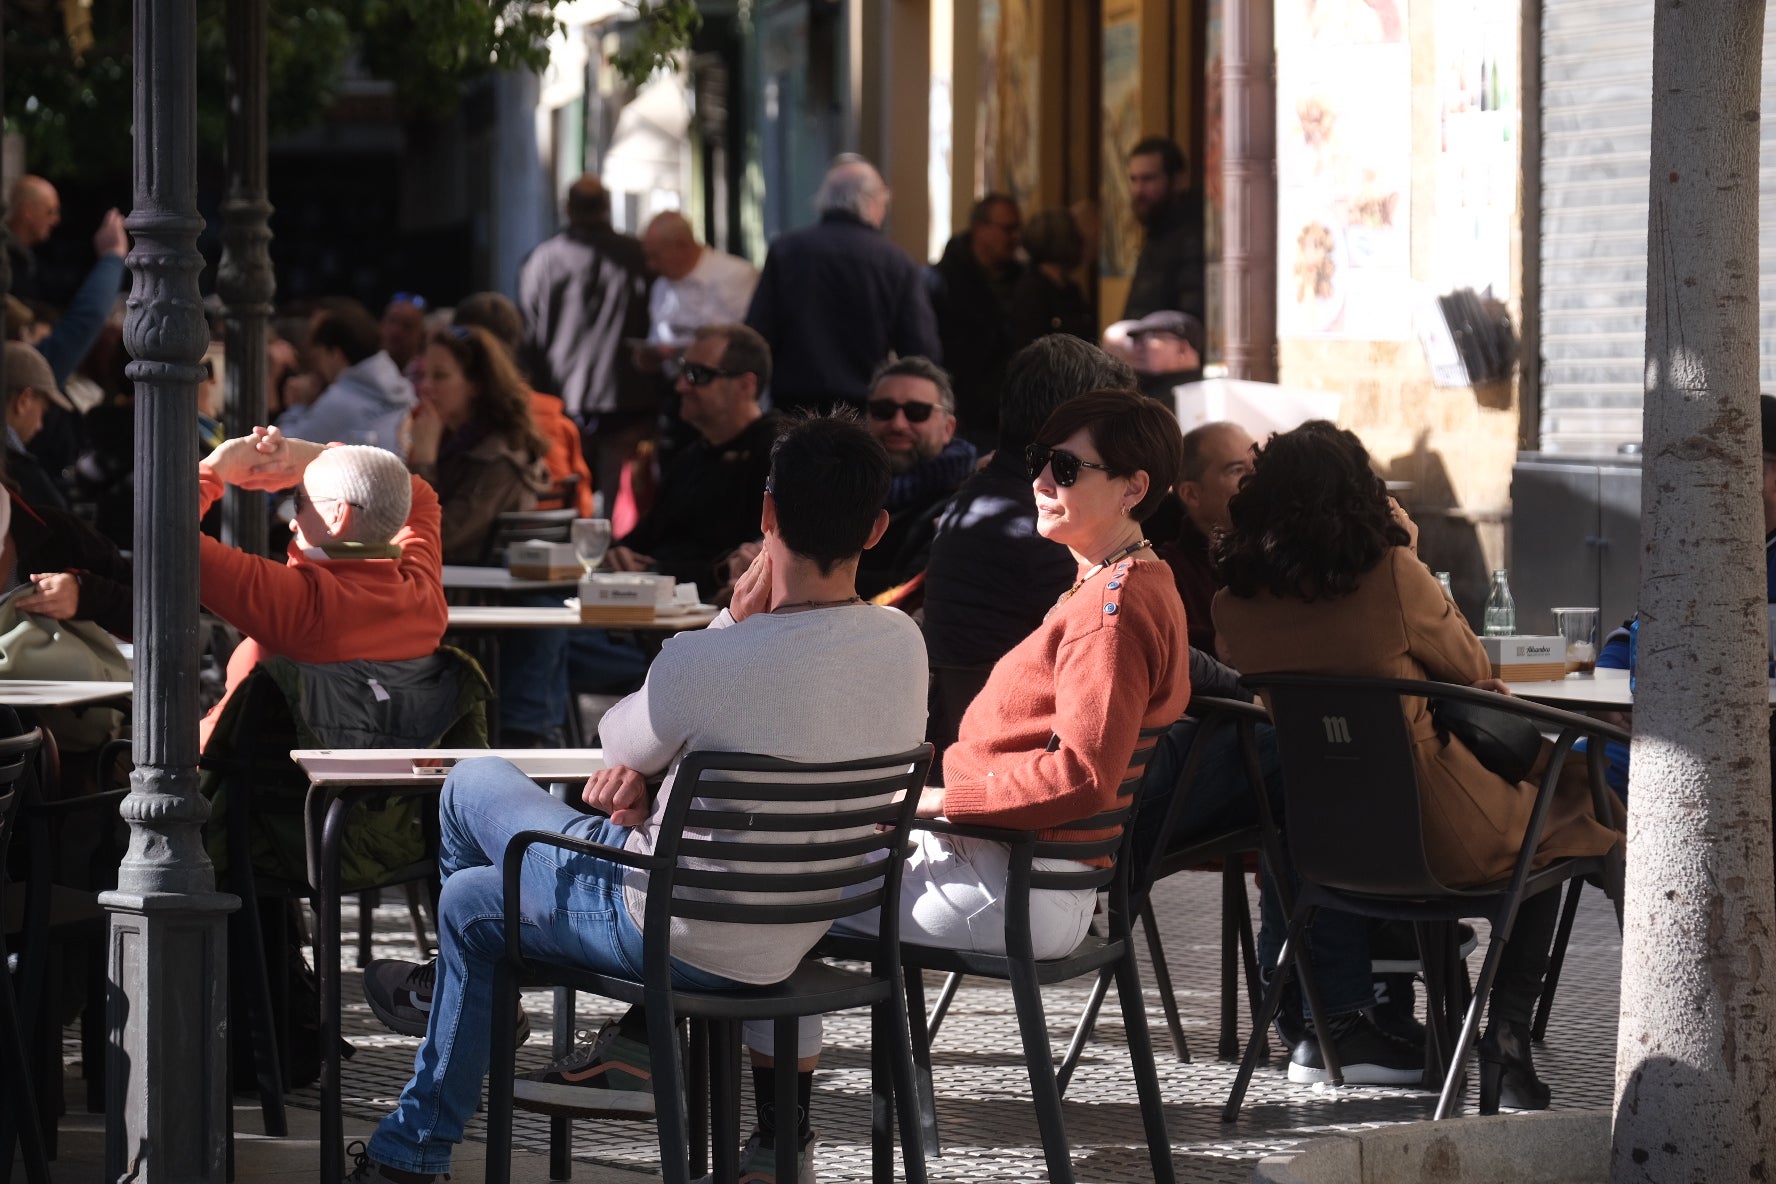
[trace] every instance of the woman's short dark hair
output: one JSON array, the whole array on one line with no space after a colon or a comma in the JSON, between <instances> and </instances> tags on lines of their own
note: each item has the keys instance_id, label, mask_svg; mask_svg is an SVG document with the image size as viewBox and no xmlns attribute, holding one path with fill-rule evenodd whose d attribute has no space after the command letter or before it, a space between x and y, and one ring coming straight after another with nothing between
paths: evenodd
<instances>
[{"instance_id":1,"label":"woman's short dark hair","mask_svg":"<svg viewBox=\"0 0 1776 1184\"><path fill-rule=\"evenodd\" d=\"M848 409L826 416L803 416L792 420L773 445L768 489L775 505L778 534L791 551L814 562L824 576L837 565L860 555L887 497L891 479L888 453Z\"/></svg>"},{"instance_id":2,"label":"woman's short dark hair","mask_svg":"<svg viewBox=\"0 0 1776 1184\"><path fill-rule=\"evenodd\" d=\"M529 396L516 369L509 350L488 331L478 326L452 325L431 333L426 345L443 349L451 355L474 390L470 416L515 449L540 457L548 452L548 442L536 429L531 416Z\"/></svg>"},{"instance_id":3,"label":"woman's short dark hair","mask_svg":"<svg viewBox=\"0 0 1776 1184\"><path fill-rule=\"evenodd\" d=\"M1358 437L1326 421L1310 421L1289 432L1275 434L1257 451L1252 471L1230 502L1231 527L1217 547L1217 570L1225 586L1236 595L1249 598L1259 592L1308 601L1336 599L1355 590L1360 576L1377 564L1391 547L1410 545L1410 536L1393 518L1385 483L1371 467L1369 455Z\"/></svg>"},{"instance_id":4,"label":"woman's short dark hair","mask_svg":"<svg viewBox=\"0 0 1776 1184\"><path fill-rule=\"evenodd\" d=\"M1051 209L1038 212L1025 224L1022 234L1022 242L1032 264L1055 264L1067 270L1077 268L1084 259L1084 240L1071 213L1064 209Z\"/></svg>"},{"instance_id":5,"label":"woman's short dark hair","mask_svg":"<svg viewBox=\"0 0 1776 1184\"><path fill-rule=\"evenodd\" d=\"M1129 514L1136 521L1146 521L1180 480L1183 467L1182 435L1176 419L1162 404L1131 390L1097 390L1071 398L1057 406L1034 440L1053 448L1084 428L1112 477L1128 477L1141 470L1150 478L1147 493Z\"/></svg>"}]
</instances>

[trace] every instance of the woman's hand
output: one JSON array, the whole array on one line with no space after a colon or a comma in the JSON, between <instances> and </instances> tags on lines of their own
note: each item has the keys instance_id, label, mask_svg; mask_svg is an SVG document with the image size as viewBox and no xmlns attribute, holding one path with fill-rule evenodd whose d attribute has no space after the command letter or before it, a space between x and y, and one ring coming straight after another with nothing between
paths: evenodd
<instances>
[{"instance_id":1,"label":"woman's hand","mask_svg":"<svg viewBox=\"0 0 1776 1184\"><path fill-rule=\"evenodd\" d=\"M646 822L650 805L647 784L642 774L632 768L618 765L600 769L589 778L582 792L582 800L588 806L609 816L612 823L619 826L634 827Z\"/></svg>"},{"instance_id":2,"label":"woman's hand","mask_svg":"<svg viewBox=\"0 0 1776 1184\"><path fill-rule=\"evenodd\" d=\"M1508 696L1512 694L1507 682L1493 677L1479 680L1472 684L1474 688Z\"/></svg>"},{"instance_id":3,"label":"woman's hand","mask_svg":"<svg viewBox=\"0 0 1776 1184\"><path fill-rule=\"evenodd\" d=\"M436 462L443 433L443 423L435 410L429 403L422 401L415 410L408 424L408 459L410 463L431 464Z\"/></svg>"},{"instance_id":4,"label":"woman's hand","mask_svg":"<svg viewBox=\"0 0 1776 1184\"><path fill-rule=\"evenodd\" d=\"M1419 529L1398 501L1390 495L1388 499L1391 517L1395 523L1405 530L1409 537L1408 547L1415 555L1419 536Z\"/></svg>"},{"instance_id":5,"label":"woman's hand","mask_svg":"<svg viewBox=\"0 0 1776 1184\"><path fill-rule=\"evenodd\" d=\"M19 600L15 605L19 611L39 614L57 620L69 620L77 614L79 598L79 582L74 575L64 572L34 574L31 579L36 589L34 593Z\"/></svg>"},{"instance_id":6,"label":"woman's hand","mask_svg":"<svg viewBox=\"0 0 1776 1184\"><path fill-rule=\"evenodd\" d=\"M771 584L771 561L769 551L761 549L744 572L736 579L728 609L734 621L738 622L757 613L766 613L770 612Z\"/></svg>"},{"instance_id":7,"label":"woman's hand","mask_svg":"<svg viewBox=\"0 0 1776 1184\"><path fill-rule=\"evenodd\" d=\"M921 818L936 818L943 817L945 798L945 791L943 786L928 785L922 788L918 806L914 816Z\"/></svg>"}]
</instances>

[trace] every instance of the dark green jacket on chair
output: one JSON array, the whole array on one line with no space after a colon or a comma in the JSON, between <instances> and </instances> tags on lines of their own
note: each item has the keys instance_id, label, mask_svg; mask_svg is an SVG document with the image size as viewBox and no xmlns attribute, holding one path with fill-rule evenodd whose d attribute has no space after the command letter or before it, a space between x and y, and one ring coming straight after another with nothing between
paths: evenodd
<instances>
[{"instance_id":1,"label":"dark green jacket on chair","mask_svg":"<svg viewBox=\"0 0 1776 1184\"><path fill-rule=\"evenodd\" d=\"M205 842L220 879L227 865L226 812L233 793L251 792L251 850L257 877L311 884L303 822L308 780L289 754L295 748L481 748L487 745L486 707L491 688L479 666L459 650L445 646L427 657L405 661L305 664L281 657L262 660L229 702L202 757L201 789L212 804ZM425 857L424 812L436 809L433 799L409 796L359 802L351 806L341 850L341 887L346 893L370 886Z\"/></svg>"}]
</instances>

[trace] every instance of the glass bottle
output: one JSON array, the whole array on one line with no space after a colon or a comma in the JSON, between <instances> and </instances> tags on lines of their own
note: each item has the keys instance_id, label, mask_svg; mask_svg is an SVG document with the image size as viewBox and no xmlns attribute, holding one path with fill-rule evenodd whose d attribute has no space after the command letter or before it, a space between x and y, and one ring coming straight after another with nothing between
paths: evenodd
<instances>
[{"instance_id":1,"label":"glass bottle","mask_svg":"<svg viewBox=\"0 0 1776 1184\"><path fill-rule=\"evenodd\" d=\"M1453 603L1453 593L1451 581L1451 573L1446 571L1438 571L1435 575L1446 597Z\"/></svg>"},{"instance_id":2,"label":"glass bottle","mask_svg":"<svg viewBox=\"0 0 1776 1184\"><path fill-rule=\"evenodd\" d=\"M1483 628L1485 636L1510 636L1516 633L1515 602L1508 585L1506 570L1501 568L1493 571L1491 587L1485 606L1483 620Z\"/></svg>"}]
</instances>

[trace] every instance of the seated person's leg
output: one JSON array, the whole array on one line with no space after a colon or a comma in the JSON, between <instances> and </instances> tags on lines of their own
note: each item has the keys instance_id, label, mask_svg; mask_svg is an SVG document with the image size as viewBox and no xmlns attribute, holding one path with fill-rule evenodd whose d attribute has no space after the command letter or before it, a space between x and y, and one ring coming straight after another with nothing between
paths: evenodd
<instances>
[{"instance_id":1,"label":"seated person's leg","mask_svg":"<svg viewBox=\"0 0 1776 1184\"><path fill-rule=\"evenodd\" d=\"M572 692L590 694L627 694L639 688L646 675L648 664L648 657L635 645L615 639L608 631L601 629L580 629L570 631L567 652L567 681Z\"/></svg>"},{"instance_id":2,"label":"seated person's leg","mask_svg":"<svg viewBox=\"0 0 1776 1184\"><path fill-rule=\"evenodd\" d=\"M511 629L499 633L499 684L497 688L501 743L508 747L557 746L569 703L567 655L570 631L562 629ZM559 607L560 598L526 597L523 603Z\"/></svg>"}]
</instances>

